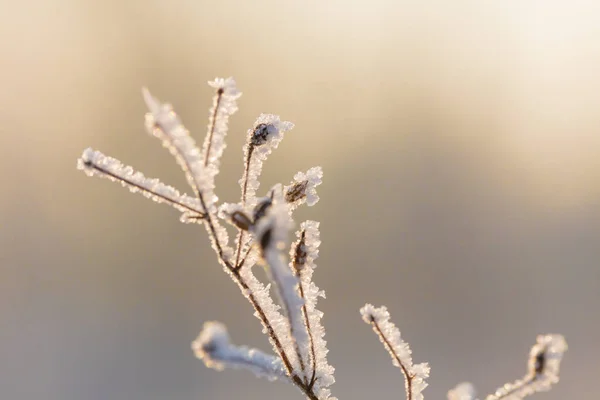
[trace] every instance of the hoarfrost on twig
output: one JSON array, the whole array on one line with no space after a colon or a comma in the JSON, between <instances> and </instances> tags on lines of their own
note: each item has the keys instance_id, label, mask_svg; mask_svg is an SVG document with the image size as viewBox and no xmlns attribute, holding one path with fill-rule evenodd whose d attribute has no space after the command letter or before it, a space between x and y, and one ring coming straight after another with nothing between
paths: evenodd
<instances>
[{"instance_id":1,"label":"hoarfrost on twig","mask_svg":"<svg viewBox=\"0 0 600 400\"><path fill-rule=\"evenodd\" d=\"M500 388L493 394L487 396L485 400L519 400L529 395L542 391L546 391L550 390L551 386L559 381L559 375L560 365L563 356L567 349L567 343L562 335L554 334L538 335L536 344L531 348L528 363L528 372L523 378L511 383L507 383Z\"/></svg>"},{"instance_id":2,"label":"hoarfrost on twig","mask_svg":"<svg viewBox=\"0 0 600 400\"><path fill-rule=\"evenodd\" d=\"M236 346L231 343L226 327L222 324L218 322L206 322L199 336L192 344L192 348L198 358L202 359L207 367L222 370L225 368L237 368L250 370L260 377L265 377L270 380L274 380L280 378L287 378L283 365L280 359L256 349L250 348L243 346Z\"/></svg>"},{"instance_id":3,"label":"hoarfrost on twig","mask_svg":"<svg viewBox=\"0 0 600 400\"><path fill-rule=\"evenodd\" d=\"M169 204L181 212L188 217L188 221L192 221L191 217L202 218L204 214L198 200L187 195L182 195L177 190L170 186L164 184L157 179L145 177L142 173L135 170L130 166L123 165L119 160L106 156L98 151L88 148L83 153L77 164L78 169L82 170L89 176L96 176L108 179L120 183L134 193L138 192L151 199L159 203Z\"/></svg>"},{"instance_id":4,"label":"hoarfrost on twig","mask_svg":"<svg viewBox=\"0 0 600 400\"><path fill-rule=\"evenodd\" d=\"M427 363L413 364L410 347L406 342L402 340L399 329L390 321L390 316L386 307L381 307L377 308L367 303L360 311L365 322L371 325L375 333L379 336L380 340L391 355L394 365L400 368L405 378L405 385L407 400L423 400L422 390L426 388L427 384L425 380L429 375L430 369Z\"/></svg>"}]
</instances>

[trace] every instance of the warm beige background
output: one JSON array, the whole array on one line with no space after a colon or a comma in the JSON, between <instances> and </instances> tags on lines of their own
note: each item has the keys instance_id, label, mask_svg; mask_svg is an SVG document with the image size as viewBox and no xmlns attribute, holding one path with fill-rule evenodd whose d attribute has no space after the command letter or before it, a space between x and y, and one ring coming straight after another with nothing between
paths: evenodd
<instances>
[{"instance_id":1,"label":"warm beige background","mask_svg":"<svg viewBox=\"0 0 600 400\"><path fill-rule=\"evenodd\" d=\"M327 176L317 208L301 210L299 217L322 220L323 247L316 279L329 295L322 303L330 346L330 360L337 368L335 393L340 399L403 398L401 378L367 326L361 322L357 310L365 301L388 305L419 361L428 360L433 368L426 399L442 399L455 382L471 379L483 395L524 371L525 355L538 332L563 332L570 344L561 385L544 399L599 399L600 360L600 2L590 1L259 1L56 0L0 1L0 350L0 399L5 400L141 400L300 399L300 393L281 383L270 384L242 372L213 372L194 359L189 345L206 319L225 321L237 342L268 348L249 306L216 264L201 228L179 224L176 213L106 182L88 179L75 169L75 160L86 146L98 148L184 189L184 180L169 155L144 133L140 87L147 84L159 98L170 100L200 140L204 133L212 93L204 83L215 76L235 76L244 95L232 124L219 192L224 200L235 200L245 131L259 112L275 112L298 124L268 163L264 185L289 180L295 171L321 163Z\"/></svg>"}]
</instances>

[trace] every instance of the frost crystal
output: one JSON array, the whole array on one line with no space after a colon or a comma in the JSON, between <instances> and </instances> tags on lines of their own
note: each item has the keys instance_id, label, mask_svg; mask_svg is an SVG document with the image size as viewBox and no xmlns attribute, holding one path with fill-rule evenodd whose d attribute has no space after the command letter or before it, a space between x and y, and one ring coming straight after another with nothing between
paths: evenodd
<instances>
[{"instance_id":1,"label":"frost crystal","mask_svg":"<svg viewBox=\"0 0 600 400\"><path fill-rule=\"evenodd\" d=\"M402 340L400 332L396 326L390 320L390 316L386 307L382 307L376 308L370 304L366 304L360 311L365 322L371 325L388 351L392 357L393 365L400 368L405 377L405 385L407 396L407 400L423 400L422 390L426 388L427 384L425 380L429 375L430 369L427 363L413 365L411 350L408 344Z\"/></svg>"},{"instance_id":2,"label":"frost crystal","mask_svg":"<svg viewBox=\"0 0 600 400\"><path fill-rule=\"evenodd\" d=\"M453 389L448 392L448 400L475 400L476 393L474 387L469 382L464 382L459 384Z\"/></svg>"},{"instance_id":3,"label":"frost crystal","mask_svg":"<svg viewBox=\"0 0 600 400\"><path fill-rule=\"evenodd\" d=\"M319 222L304 221L296 233L296 240L289 248L289 260L286 255L289 232L293 225L293 211L302 204L313 205L320 199L315 188L322 183L323 172L319 166L297 174L288 186L277 184L262 198L256 198L263 163L293 125L272 114L261 114L248 132L244 152L244 171L240 181L241 191L239 203L219 203L214 189L227 134L229 117L237 111L237 100L241 95L232 78L218 78L208 84L216 91L210 111L208 130L201 151L169 104L162 104L144 88L143 95L149 111L145 121L148 132L161 140L183 170L195 197L188 196L111 158L91 149L86 149L76 165L89 176L97 176L118 182L133 192L139 192L157 202L169 204L182 213L181 221L201 223L205 228L218 261L249 302L272 346L274 354L232 344L225 326L217 322L207 322L192 346L195 353L208 367L217 369L232 368L246 369L271 380L281 378L294 385L310 400L338 400L331 396L330 387L334 382L334 369L327 361L328 351L321 322L323 313L317 309L317 299L326 295L312 282L320 245ZM560 363L567 346L561 335L541 335L530 353L527 376L513 383L504 385L485 400L518 400L532 393L545 390L558 381ZM405 378L407 400L422 400L429 369L428 363L413 364L410 347L401 338L385 307L376 308L367 303L361 310L363 320L370 324L391 356L394 365L400 368ZM464 383L448 392L448 400L474 400L475 394L472 385ZM265 267L270 283L264 284L256 278L253 271L258 263ZM230 247L228 232L222 224L223 219L236 231L235 248ZM271 285L275 289L277 304L271 295Z\"/></svg>"}]
</instances>

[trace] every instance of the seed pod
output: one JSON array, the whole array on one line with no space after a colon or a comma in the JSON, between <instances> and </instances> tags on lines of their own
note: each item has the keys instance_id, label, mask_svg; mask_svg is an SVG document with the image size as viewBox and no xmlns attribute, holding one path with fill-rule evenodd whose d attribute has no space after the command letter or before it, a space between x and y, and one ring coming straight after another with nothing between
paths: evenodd
<instances>
[{"instance_id":1,"label":"seed pod","mask_svg":"<svg viewBox=\"0 0 600 400\"><path fill-rule=\"evenodd\" d=\"M230 217L233 224L240 229L246 231L248 231L253 224L251 219L244 213L241 211L237 210L232 213Z\"/></svg>"},{"instance_id":2,"label":"seed pod","mask_svg":"<svg viewBox=\"0 0 600 400\"><path fill-rule=\"evenodd\" d=\"M274 128L272 125L268 125L263 123L257 125L254 129L252 133L251 144L255 146L259 146L266 143L270 132Z\"/></svg>"},{"instance_id":3,"label":"seed pod","mask_svg":"<svg viewBox=\"0 0 600 400\"><path fill-rule=\"evenodd\" d=\"M292 203L305 197L306 195L306 191L308 184L308 180L303 180L305 181L296 182L290 187L287 190L285 194L285 199L287 203Z\"/></svg>"}]
</instances>

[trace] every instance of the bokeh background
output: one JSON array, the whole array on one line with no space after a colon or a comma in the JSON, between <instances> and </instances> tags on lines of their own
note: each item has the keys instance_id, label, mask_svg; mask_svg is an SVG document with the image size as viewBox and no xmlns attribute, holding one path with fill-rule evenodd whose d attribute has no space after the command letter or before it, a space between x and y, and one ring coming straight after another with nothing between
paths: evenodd
<instances>
[{"instance_id":1,"label":"bokeh background","mask_svg":"<svg viewBox=\"0 0 600 400\"><path fill-rule=\"evenodd\" d=\"M202 228L180 224L176 213L104 181L87 179L74 165L83 148L93 146L185 190L184 179L168 153L144 132L141 87L147 85L160 98L172 102L198 140L204 136L212 93L205 83L216 76L234 76L244 94L230 126L229 145L218 180L220 198L229 202L237 199L244 135L260 111L279 114L297 124L265 166L263 189L313 165L322 165L326 176L318 206L298 211L299 218L321 220L323 243L315 281L328 292L322 303L332 365L337 366L334 392L340 399L403 398L401 377L357 311L366 301L388 306L419 361L430 361L433 370L425 398L440 399L459 381L472 380L482 396L524 373L526 356L538 333L561 332L570 342L560 385L544 399L597 399L600 395L600 134L600 3L596 1L352 1L269 1L48 0L0 1L0 399L12 400L120 400L261 399L302 398L296 390L282 383L270 384L242 371L214 372L195 359L189 346L206 319L226 322L235 342L269 349L248 304L217 265Z\"/></svg>"}]
</instances>

